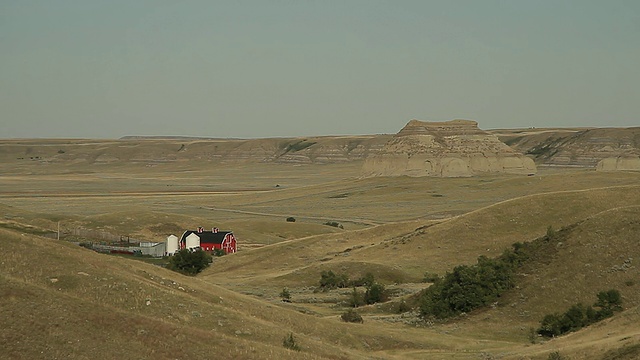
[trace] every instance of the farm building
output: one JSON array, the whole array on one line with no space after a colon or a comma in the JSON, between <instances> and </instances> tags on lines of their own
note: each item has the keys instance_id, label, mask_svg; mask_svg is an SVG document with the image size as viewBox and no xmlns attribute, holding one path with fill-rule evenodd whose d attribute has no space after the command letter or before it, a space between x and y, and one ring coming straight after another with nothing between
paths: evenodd
<instances>
[{"instance_id":1,"label":"farm building","mask_svg":"<svg viewBox=\"0 0 640 360\"><path fill-rule=\"evenodd\" d=\"M231 231L220 231L216 228L214 228L210 231L206 231L200 226L197 231L188 230L184 232L179 241L179 245L180 249L187 249L200 248L205 251L213 251L216 249L223 249L227 254L236 252L236 239Z\"/></svg>"},{"instance_id":2,"label":"farm building","mask_svg":"<svg viewBox=\"0 0 640 360\"><path fill-rule=\"evenodd\" d=\"M174 235L171 235L167 237L166 246L166 251L167 255L174 255L179 249L179 241L178 237Z\"/></svg>"},{"instance_id":3,"label":"farm building","mask_svg":"<svg viewBox=\"0 0 640 360\"><path fill-rule=\"evenodd\" d=\"M139 249L143 255L150 255L156 257L161 257L165 254L166 250L166 244L163 242L140 242L138 247L135 249Z\"/></svg>"}]
</instances>

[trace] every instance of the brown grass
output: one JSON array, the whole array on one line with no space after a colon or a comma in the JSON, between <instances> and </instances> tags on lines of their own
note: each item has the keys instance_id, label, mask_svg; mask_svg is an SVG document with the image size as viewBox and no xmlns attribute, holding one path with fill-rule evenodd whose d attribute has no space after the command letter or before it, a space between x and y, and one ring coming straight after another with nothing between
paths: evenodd
<instances>
[{"instance_id":1,"label":"brown grass","mask_svg":"<svg viewBox=\"0 0 640 360\"><path fill-rule=\"evenodd\" d=\"M462 179L388 178L358 179L359 163L305 166L277 164L212 164L196 167L186 161L146 166L142 162L100 163L90 159L76 163L14 162L6 147L0 167L0 210L4 215L0 238L4 251L0 265L0 358L71 358L334 358L433 358L476 359L481 358L546 359L550 352L558 350L571 358L597 358L632 352L639 339L636 258L640 194L639 173L599 173L591 170L543 169L535 176L489 176ZM544 234L549 224L556 228L574 226L548 263L531 265L521 273L519 288L506 294L493 309L484 309L446 323L407 325L387 307L374 305L362 309L365 324L346 324L338 321L350 289L313 293L322 269L348 273L353 279L369 272L403 297L420 290L423 272L443 274L455 265L474 262L478 255L495 256L515 242L532 240ZM212 267L196 278L185 277L150 264L97 254L68 243L36 237L35 232L55 229L59 219L63 230L79 226L152 240L162 240L171 232L201 226L233 230L240 240L240 253L218 259ZM546 312L562 311L575 302L592 303L596 292L611 287L621 290L626 310L616 317L560 339L532 345L526 335ZM301 354L282 348L283 337L292 332L301 345ZM292 291L293 304L280 303L278 294L285 285ZM174 148L161 145L141 156L147 160ZM611 271L632 257L632 268ZM323 225L326 221L340 221L345 230ZM127 147L118 150L123 157L134 151ZM284 221L289 215L298 219L294 224ZM113 144L98 142L94 150Z\"/></svg>"}]
</instances>

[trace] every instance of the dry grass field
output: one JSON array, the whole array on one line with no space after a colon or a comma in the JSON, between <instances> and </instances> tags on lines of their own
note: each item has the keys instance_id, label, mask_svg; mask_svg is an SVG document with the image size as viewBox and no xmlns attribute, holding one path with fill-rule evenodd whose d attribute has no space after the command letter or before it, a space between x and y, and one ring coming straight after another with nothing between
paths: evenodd
<instances>
[{"instance_id":1,"label":"dry grass field","mask_svg":"<svg viewBox=\"0 0 640 360\"><path fill-rule=\"evenodd\" d=\"M567 359L631 359L640 358L640 246L640 172L602 172L577 168L540 168L535 176L491 175L469 178L360 178L360 161L332 164L294 164L198 161L150 162L18 161L17 148L4 144L0 153L0 241L4 247L0 265L0 358L15 359L141 359L546 359L555 350ZM442 275L457 265L474 263L479 255L497 256L514 243L532 241L544 235L550 226L564 234L548 251L548 257L528 263L517 275L517 287L504 294L494 305L447 321L423 322L414 312L398 313L398 305L430 285L422 282L425 272ZM199 226L233 230L239 241L239 253L218 258L207 270L195 277L187 277L148 263L95 253L73 244L65 234L78 227L152 241ZM575 302L592 303L598 291L617 288L624 299L624 312L571 334L547 341L529 335L546 313L563 312ZM393 293L389 302L359 308L364 324L350 324L339 321L352 288L314 292L324 270L348 274L352 279L371 273ZM57 151L65 143L66 154L80 152L74 146L90 146L99 149L117 146L128 152L121 142L74 145L60 141L48 146ZM302 351L296 352L282 347L286 335L293 334ZM39 236L56 231L59 223L64 239L59 241ZM291 302L281 302L279 294L285 286L291 292ZM329 221L339 222L343 228L325 225ZM157 139L159 152L166 147ZM42 149L34 145L34 157Z\"/></svg>"}]
</instances>

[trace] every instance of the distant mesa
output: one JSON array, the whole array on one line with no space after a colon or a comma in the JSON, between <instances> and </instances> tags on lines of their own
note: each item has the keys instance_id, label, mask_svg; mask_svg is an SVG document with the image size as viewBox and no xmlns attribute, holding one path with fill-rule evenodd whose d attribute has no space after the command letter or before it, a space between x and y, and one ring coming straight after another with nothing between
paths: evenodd
<instances>
[{"instance_id":1,"label":"distant mesa","mask_svg":"<svg viewBox=\"0 0 640 360\"><path fill-rule=\"evenodd\" d=\"M485 173L532 174L536 172L536 166L533 160L517 152L501 141L495 136L478 128L478 122L469 120L454 120L443 122L429 122L412 120L386 143L380 152L365 159L362 171L364 176L403 176L467 177Z\"/></svg>"}]
</instances>

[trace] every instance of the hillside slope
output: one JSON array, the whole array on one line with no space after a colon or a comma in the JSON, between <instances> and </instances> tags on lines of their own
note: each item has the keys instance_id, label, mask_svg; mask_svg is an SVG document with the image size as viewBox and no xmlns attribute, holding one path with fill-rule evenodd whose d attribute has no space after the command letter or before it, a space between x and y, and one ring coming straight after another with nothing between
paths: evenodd
<instances>
[{"instance_id":1,"label":"hillside slope","mask_svg":"<svg viewBox=\"0 0 640 360\"><path fill-rule=\"evenodd\" d=\"M548 313L563 312L576 303L592 304L600 290L619 289L623 295L625 312L615 318L568 335L568 340L579 336L582 340L577 344L563 338L514 350L493 350L505 358L521 358L546 359L549 353L561 349L563 354L575 354L584 359L600 359L607 352L629 346L640 339L640 327L627 319L638 316L640 297L637 280L640 273L635 262L640 255L636 236L640 231L640 186L623 186L579 191L565 191L527 196L506 201L448 220L430 222L418 221L382 225L369 229L289 241L223 258L207 271L203 279L248 292L252 288L261 290L253 293L270 299L284 286L294 289L304 289L316 286L322 270L332 270L356 278L369 272L385 284L419 281L425 271L442 274L457 265L474 263L479 255L496 256L516 242L531 241L544 235L550 225L556 229L563 229L545 251L545 256L531 261L519 271L517 287L502 296L493 308L479 310L462 318L435 327L437 331L483 341L517 341L527 344L530 329L539 326L539 321ZM295 306L317 309L313 304L299 303ZM425 352L415 351L412 358L428 356ZM598 339L603 333L610 334L609 341Z\"/></svg>"},{"instance_id":2,"label":"hillside slope","mask_svg":"<svg viewBox=\"0 0 640 360\"><path fill-rule=\"evenodd\" d=\"M637 159L640 155L640 127L633 127L629 128L603 128L581 129L529 129L521 132L507 131L494 131L502 141L519 151L533 157L537 164L557 166L573 166L594 168L601 161L605 159L630 158ZM633 170L640 170L640 166L636 166Z\"/></svg>"},{"instance_id":3,"label":"hillside slope","mask_svg":"<svg viewBox=\"0 0 640 360\"><path fill-rule=\"evenodd\" d=\"M359 264L355 268L362 268L362 264L394 270L397 276L404 281L420 279L424 272L443 273L460 264L473 263L479 255L496 256L516 242L528 241L543 235L549 226L558 229L578 222L603 211L620 207L640 205L640 186L621 186L607 188L537 194L505 201L450 219L437 222L421 220L383 225L364 230L315 236L285 242L221 259L210 271L218 273L226 273L233 278L239 277L251 282L252 276L274 280L285 275L288 282L276 281L277 286L284 284L291 286L310 285L317 280L318 268L337 269L349 267L348 263Z\"/></svg>"},{"instance_id":4,"label":"hillside slope","mask_svg":"<svg viewBox=\"0 0 640 360\"><path fill-rule=\"evenodd\" d=\"M42 359L65 358L88 359L139 358L227 358L246 359L259 358L308 359L337 358L364 358L356 349L340 348L337 344L359 344L358 331L347 331L348 327L332 321L311 319L304 315L269 305L206 283L196 278L187 277L144 263L94 253L71 244L0 230L0 239L6 254L0 264L0 313L0 343L3 357L15 359ZM289 332L294 333L303 348L301 354L282 347L282 340ZM333 346L324 346L323 341L331 342Z\"/></svg>"}]
</instances>

